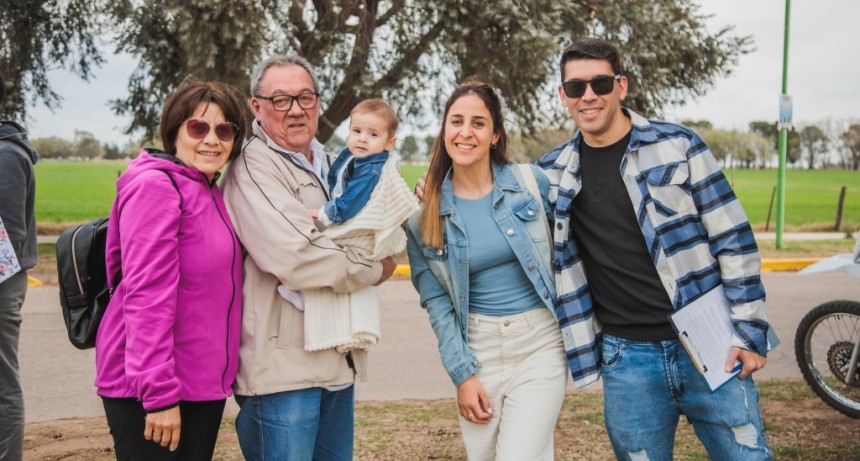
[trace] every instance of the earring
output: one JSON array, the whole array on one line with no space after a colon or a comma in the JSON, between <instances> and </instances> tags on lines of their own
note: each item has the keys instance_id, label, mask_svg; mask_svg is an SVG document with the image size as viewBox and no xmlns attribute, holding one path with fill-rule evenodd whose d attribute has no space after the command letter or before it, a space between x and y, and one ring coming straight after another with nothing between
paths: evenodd
<instances>
[{"instance_id":1,"label":"earring","mask_svg":"<svg viewBox=\"0 0 860 461\"><path fill-rule=\"evenodd\" d=\"M496 143L492 143L491 146L491 150L495 150L497 145Z\"/></svg>"}]
</instances>

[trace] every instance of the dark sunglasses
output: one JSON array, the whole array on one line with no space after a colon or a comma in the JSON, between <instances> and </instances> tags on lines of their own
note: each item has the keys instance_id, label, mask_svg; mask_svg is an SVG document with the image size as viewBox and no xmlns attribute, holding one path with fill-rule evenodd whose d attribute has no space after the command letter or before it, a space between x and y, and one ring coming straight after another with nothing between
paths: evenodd
<instances>
[{"instance_id":1,"label":"dark sunglasses","mask_svg":"<svg viewBox=\"0 0 860 461\"><path fill-rule=\"evenodd\" d=\"M198 139L202 139L206 137L213 126L203 120L197 119L190 119L185 122L187 133L191 138ZM238 133L238 125L231 122L224 122L214 126L215 134L220 141L225 142L233 141Z\"/></svg>"},{"instance_id":2,"label":"dark sunglasses","mask_svg":"<svg viewBox=\"0 0 860 461\"><path fill-rule=\"evenodd\" d=\"M620 80L621 75L610 76L606 75L602 75L593 78L590 80L572 79L562 83L563 90L566 96L570 98L580 98L585 94L587 85L590 85L595 95L606 95L613 91L615 81Z\"/></svg>"}]
</instances>

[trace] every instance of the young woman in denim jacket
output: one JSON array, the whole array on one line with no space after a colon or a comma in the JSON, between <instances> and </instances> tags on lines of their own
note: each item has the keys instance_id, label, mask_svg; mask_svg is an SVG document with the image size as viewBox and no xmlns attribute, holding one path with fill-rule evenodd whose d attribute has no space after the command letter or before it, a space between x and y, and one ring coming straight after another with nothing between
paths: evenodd
<instances>
[{"instance_id":1,"label":"young woman in denim jacket","mask_svg":"<svg viewBox=\"0 0 860 461\"><path fill-rule=\"evenodd\" d=\"M457 389L460 424L469 460L553 460L553 431L564 397L568 369L561 335L555 316L555 290L551 267L547 220L549 182L537 167L520 168L506 160L506 137L499 98L490 85L472 80L458 87L446 103L441 132L435 141L424 194L424 209L411 217L407 232L412 279L436 335L442 362ZM521 170L534 176L541 197L532 196Z\"/></svg>"}]
</instances>

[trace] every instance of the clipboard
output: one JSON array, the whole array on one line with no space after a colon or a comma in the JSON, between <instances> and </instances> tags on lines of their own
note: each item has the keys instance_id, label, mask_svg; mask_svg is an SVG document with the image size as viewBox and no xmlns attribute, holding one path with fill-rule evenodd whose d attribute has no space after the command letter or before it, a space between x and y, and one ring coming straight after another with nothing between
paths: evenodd
<instances>
[{"instance_id":1,"label":"clipboard","mask_svg":"<svg viewBox=\"0 0 860 461\"><path fill-rule=\"evenodd\" d=\"M712 392L716 390L740 372L743 364L738 360L730 372L726 372L724 367L732 344L734 329L730 316L731 306L725 295L723 287L719 285L699 298L669 316L669 320L676 332L681 343L692 361ZM768 350L773 349L780 342L770 327L768 333Z\"/></svg>"}]
</instances>

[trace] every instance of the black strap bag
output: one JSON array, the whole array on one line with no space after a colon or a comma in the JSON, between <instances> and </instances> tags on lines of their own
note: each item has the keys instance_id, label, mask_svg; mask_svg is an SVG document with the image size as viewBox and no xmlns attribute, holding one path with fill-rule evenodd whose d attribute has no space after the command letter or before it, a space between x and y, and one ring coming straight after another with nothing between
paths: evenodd
<instances>
[{"instance_id":1,"label":"black strap bag","mask_svg":"<svg viewBox=\"0 0 860 461\"><path fill-rule=\"evenodd\" d=\"M58 239L56 246L58 281L60 292L60 302L69 340L77 349L88 349L94 347L98 327L107 307L114 289L120 282L123 275L119 271L109 280L106 273L105 252L108 224L108 218L98 218L65 230ZM175 180L169 172L162 170L167 174L178 194L180 190ZM182 198L180 193L180 210Z\"/></svg>"}]
</instances>

